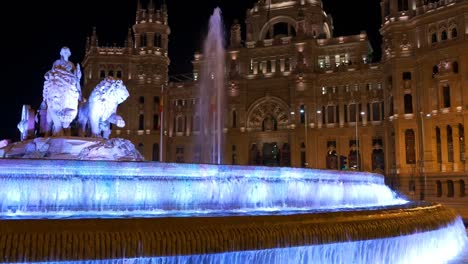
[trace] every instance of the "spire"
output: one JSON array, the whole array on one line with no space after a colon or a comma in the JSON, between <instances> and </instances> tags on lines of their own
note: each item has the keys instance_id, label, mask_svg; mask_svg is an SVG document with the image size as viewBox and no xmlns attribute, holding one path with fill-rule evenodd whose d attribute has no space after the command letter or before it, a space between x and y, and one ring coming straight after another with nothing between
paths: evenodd
<instances>
[{"instance_id":1,"label":"spire","mask_svg":"<svg viewBox=\"0 0 468 264\"><path fill-rule=\"evenodd\" d=\"M86 39L86 43L85 52L87 53L89 51L90 47L90 37L87 37Z\"/></svg>"},{"instance_id":2,"label":"spire","mask_svg":"<svg viewBox=\"0 0 468 264\"><path fill-rule=\"evenodd\" d=\"M141 2L140 0L137 0L136 18L136 23L138 24L141 18L140 16L142 7Z\"/></svg>"},{"instance_id":3,"label":"spire","mask_svg":"<svg viewBox=\"0 0 468 264\"><path fill-rule=\"evenodd\" d=\"M126 46L127 48L131 48L133 47L133 43L132 32L131 28L128 28L128 30L126 42Z\"/></svg>"},{"instance_id":4,"label":"spire","mask_svg":"<svg viewBox=\"0 0 468 264\"><path fill-rule=\"evenodd\" d=\"M92 47L97 47L98 43L98 40L96 31L96 27L93 27L93 31L91 36L90 45Z\"/></svg>"},{"instance_id":5,"label":"spire","mask_svg":"<svg viewBox=\"0 0 468 264\"><path fill-rule=\"evenodd\" d=\"M163 21L166 26L168 23L168 18L167 7L166 2L167 1L163 0L161 8L163 19L165 21Z\"/></svg>"},{"instance_id":6,"label":"spire","mask_svg":"<svg viewBox=\"0 0 468 264\"><path fill-rule=\"evenodd\" d=\"M153 0L150 0L149 4L148 5L148 17L150 22L154 21L153 15L154 17L154 5Z\"/></svg>"}]
</instances>

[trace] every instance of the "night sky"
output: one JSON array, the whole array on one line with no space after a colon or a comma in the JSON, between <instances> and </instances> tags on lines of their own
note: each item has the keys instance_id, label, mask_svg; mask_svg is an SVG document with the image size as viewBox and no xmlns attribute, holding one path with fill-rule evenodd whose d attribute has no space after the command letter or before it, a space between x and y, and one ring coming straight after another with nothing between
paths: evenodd
<instances>
[{"instance_id":1,"label":"night sky","mask_svg":"<svg viewBox=\"0 0 468 264\"><path fill-rule=\"evenodd\" d=\"M59 58L60 47L68 46L72 53L70 61L79 64L83 60L86 40L91 33L93 27L96 27L100 46L111 46L115 44L122 47L126 37L128 28L132 26L135 20L136 0L86 0L68 1L48 0L46 1L12 1L8 4L2 3L3 15L1 19L2 23L2 80L0 106L2 121L0 128L0 139L11 139L15 141L19 139L19 132L16 127L20 119L22 104L29 104L36 110L42 100L42 92L45 73L50 69L53 62ZM192 70L191 62L194 52L200 49L206 30L208 20L215 7L221 7L225 24L227 30L235 18L243 23L247 8L251 8L257 0L166 0L169 14L169 24L172 32L169 37L170 75L188 73ZM362 30L367 31L378 61L380 57L381 38L378 31L381 23L379 0L361 0L357 1L341 0L323 0L325 11L333 16L334 24L334 36L357 34ZM142 0L144 7L149 0ZM6 18L7 14L15 19ZM163 0L154 0L156 4Z\"/></svg>"}]
</instances>

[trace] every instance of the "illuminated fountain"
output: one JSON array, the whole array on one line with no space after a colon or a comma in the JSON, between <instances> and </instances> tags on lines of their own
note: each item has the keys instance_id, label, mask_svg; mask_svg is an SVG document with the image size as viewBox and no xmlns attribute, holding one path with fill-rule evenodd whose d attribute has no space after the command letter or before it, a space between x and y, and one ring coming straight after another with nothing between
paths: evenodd
<instances>
[{"instance_id":1,"label":"illuminated fountain","mask_svg":"<svg viewBox=\"0 0 468 264\"><path fill-rule=\"evenodd\" d=\"M201 163L221 164L223 149L223 134L225 110L226 106L225 91L225 63L224 32L220 9L216 7L209 21L209 30L203 46L203 62L200 70L199 93L198 97L200 100L197 106L197 110L200 116L194 120L195 126L199 128L199 133L196 137L196 144L200 147Z\"/></svg>"},{"instance_id":2,"label":"illuminated fountain","mask_svg":"<svg viewBox=\"0 0 468 264\"><path fill-rule=\"evenodd\" d=\"M392 263L445 263L460 254L468 242L461 218L452 210L439 204L410 202L396 194L385 185L383 176L371 173L289 168L125 161L58 159L25 159L38 156L37 150L17 159L10 158L0 159L0 262L26 262L127 263ZM77 138L54 138L63 149L74 149ZM100 157L101 148L95 149L92 157ZM44 146L46 141L35 140L33 144ZM22 153L23 148L18 148L12 153Z\"/></svg>"}]
</instances>

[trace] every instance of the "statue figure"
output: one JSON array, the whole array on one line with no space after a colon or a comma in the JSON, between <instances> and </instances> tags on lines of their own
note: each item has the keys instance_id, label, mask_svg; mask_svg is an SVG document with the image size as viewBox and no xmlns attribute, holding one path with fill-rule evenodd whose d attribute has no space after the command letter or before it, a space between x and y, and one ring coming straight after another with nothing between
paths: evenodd
<instances>
[{"instance_id":1,"label":"statue figure","mask_svg":"<svg viewBox=\"0 0 468 264\"><path fill-rule=\"evenodd\" d=\"M29 106L31 105L23 105L22 110L21 119L17 126L20 132L20 137L21 141L31 138L33 138L35 133L34 128L35 130L35 115L34 110Z\"/></svg>"},{"instance_id":2,"label":"statue figure","mask_svg":"<svg viewBox=\"0 0 468 264\"><path fill-rule=\"evenodd\" d=\"M71 54L69 47L63 47L60 52L61 58L57 60L53 63L52 69L45 74L45 79L43 93L43 103L45 104L47 111L47 123L46 136L50 135L52 129L52 136L60 136L65 134L69 134L69 127L71 122L76 118L78 110L78 102L81 101L81 86L80 88L81 71L79 65L77 67L71 62L68 59Z\"/></svg>"},{"instance_id":3,"label":"statue figure","mask_svg":"<svg viewBox=\"0 0 468 264\"><path fill-rule=\"evenodd\" d=\"M85 136L86 132L86 125L89 125L92 137L102 137L108 139L111 132L110 129L110 123L112 123L119 127L125 127L125 122L122 117L116 114L117 106L128 98L129 93L122 81L111 77L108 77L102 81L95 87L90 96L88 101L79 106L78 121L80 128L80 136Z\"/></svg>"}]
</instances>

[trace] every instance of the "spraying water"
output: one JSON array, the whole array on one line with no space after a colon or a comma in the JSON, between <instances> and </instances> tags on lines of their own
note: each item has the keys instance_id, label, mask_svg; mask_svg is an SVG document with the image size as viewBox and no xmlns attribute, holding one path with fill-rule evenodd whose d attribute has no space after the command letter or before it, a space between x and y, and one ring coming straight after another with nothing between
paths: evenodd
<instances>
[{"instance_id":1,"label":"spraying water","mask_svg":"<svg viewBox=\"0 0 468 264\"><path fill-rule=\"evenodd\" d=\"M225 64L224 31L220 8L216 8L209 20L209 30L203 46L203 61L200 78L199 89L199 103L197 108L199 116L194 121L199 129L199 133L196 142L199 147L201 163L222 164L223 142L224 114L226 104L225 93L224 89L225 85Z\"/></svg>"}]
</instances>

